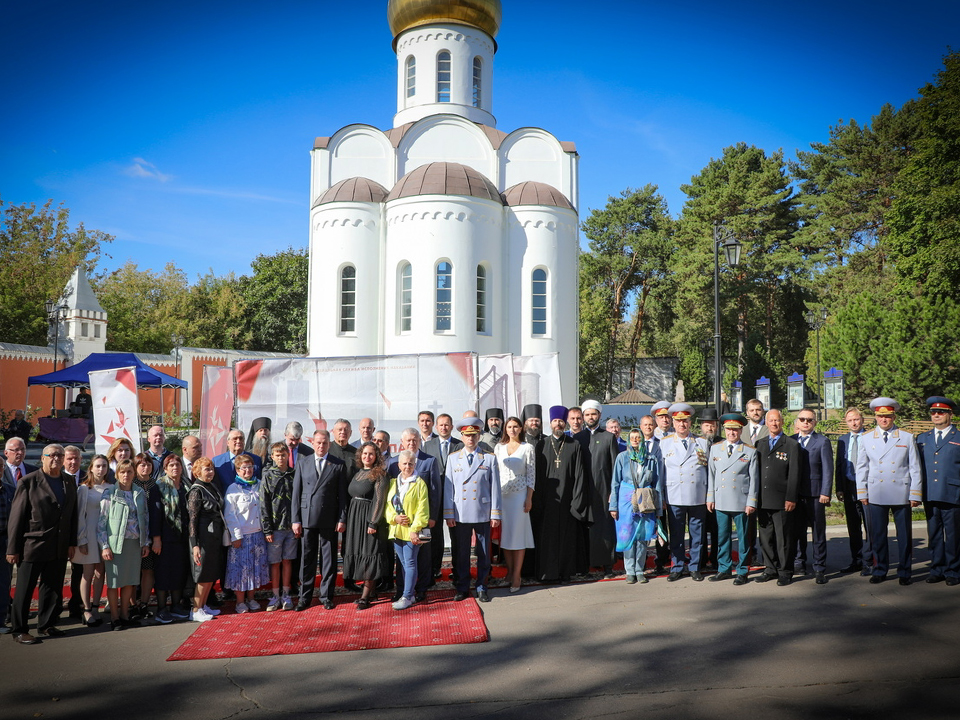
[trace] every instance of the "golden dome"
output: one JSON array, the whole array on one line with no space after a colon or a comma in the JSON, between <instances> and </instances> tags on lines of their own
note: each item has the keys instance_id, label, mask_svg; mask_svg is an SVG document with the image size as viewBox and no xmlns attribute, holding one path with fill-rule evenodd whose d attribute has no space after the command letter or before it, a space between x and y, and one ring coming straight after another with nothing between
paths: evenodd
<instances>
[{"instance_id":1,"label":"golden dome","mask_svg":"<svg viewBox=\"0 0 960 720\"><path fill-rule=\"evenodd\" d=\"M388 0L388 19L394 38L408 28L437 23L449 23L465 25L477 28L494 38L498 32L502 13L501 0Z\"/></svg>"}]
</instances>

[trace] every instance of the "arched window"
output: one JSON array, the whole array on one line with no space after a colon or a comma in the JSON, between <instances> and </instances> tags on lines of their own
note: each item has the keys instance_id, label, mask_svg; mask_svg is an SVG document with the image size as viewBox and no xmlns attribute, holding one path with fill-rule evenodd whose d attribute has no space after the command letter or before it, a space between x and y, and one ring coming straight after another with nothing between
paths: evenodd
<instances>
[{"instance_id":1,"label":"arched window","mask_svg":"<svg viewBox=\"0 0 960 720\"><path fill-rule=\"evenodd\" d=\"M451 54L447 51L441 51L437 57L437 102L447 103L451 101Z\"/></svg>"},{"instance_id":2,"label":"arched window","mask_svg":"<svg viewBox=\"0 0 960 720\"><path fill-rule=\"evenodd\" d=\"M474 107L479 108L481 107L482 73L482 59L478 56L474 58L473 65L473 95L472 99Z\"/></svg>"},{"instance_id":3,"label":"arched window","mask_svg":"<svg viewBox=\"0 0 960 720\"><path fill-rule=\"evenodd\" d=\"M452 328L452 265L448 262L439 262L436 268L436 321L435 328L437 332L449 332Z\"/></svg>"},{"instance_id":4,"label":"arched window","mask_svg":"<svg viewBox=\"0 0 960 720\"><path fill-rule=\"evenodd\" d=\"M482 265L477 265L476 292L476 332L485 334L488 332L487 309L487 269Z\"/></svg>"},{"instance_id":5,"label":"arched window","mask_svg":"<svg viewBox=\"0 0 960 720\"><path fill-rule=\"evenodd\" d=\"M404 263L401 267L400 271L399 324L400 332L410 332L412 324L412 266L408 263Z\"/></svg>"},{"instance_id":6,"label":"arched window","mask_svg":"<svg viewBox=\"0 0 960 720\"><path fill-rule=\"evenodd\" d=\"M406 89L406 97L409 98L413 97L415 93L416 81L416 62L415 57L411 55L407 58L405 71Z\"/></svg>"},{"instance_id":7,"label":"arched window","mask_svg":"<svg viewBox=\"0 0 960 720\"><path fill-rule=\"evenodd\" d=\"M340 276L340 334L353 334L356 330L355 324L356 314L356 268L350 264L342 268Z\"/></svg>"},{"instance_id":8,"label":"arched window","mask_svg":"<svg viewBox=\"0 0 960 720\"><path fill-rule=\"evenodd\" d=\"M532 276L532 290L531 294L532 310L532 334L536 336L542 336L547 334L547 274L544 269L538 268L533 271Z\"/></svg>"}]
</instances>

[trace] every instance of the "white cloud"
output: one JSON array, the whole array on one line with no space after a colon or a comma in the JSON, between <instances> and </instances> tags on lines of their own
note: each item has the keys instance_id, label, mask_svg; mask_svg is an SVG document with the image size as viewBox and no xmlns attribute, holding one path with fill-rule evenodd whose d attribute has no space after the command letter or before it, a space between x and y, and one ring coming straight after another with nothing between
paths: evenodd
<instances>
[{"instance_id":1,"label":"white cloud","mask_svg":"<svg viewBox=\"0 0 960 720\"><path fill-rule=\"evenodd\" d=\"M142 158L133 158L132 164L126 167L123 172L130 177L155 179L162 183L171 180L172 176L161 172L154 164Z\"/></svg>"}]
</instances>

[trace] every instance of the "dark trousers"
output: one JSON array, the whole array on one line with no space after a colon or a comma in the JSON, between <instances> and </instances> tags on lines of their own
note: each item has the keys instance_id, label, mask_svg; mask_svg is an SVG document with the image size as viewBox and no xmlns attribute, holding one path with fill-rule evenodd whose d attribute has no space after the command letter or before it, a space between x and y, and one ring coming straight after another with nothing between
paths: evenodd
<instances>
[{"instance_id":1,"label":"dark trousers","mask_svg":"<svg viewBox=\"0 0 960 720\"><path fill-rule=\"evenodd\" d=\"M5 531L0 534L0 625L7 624L11 606L11 596L10 591L12 579L12 572L13 566L6 561L6 554L7 536Z\"/></svg>"},{"instance_id":2,"label":"dark trousers","mask_svg":"<svg viewBox=\"0 0 960 720\"><path fill-rule=\"evenodd\" d=\"M795 521L791 513L796 511L758 509L757 514L758 534L764 558L765 573L788 577L792 577L796 544L794 530Z\"/></svg>"},{"instance_id":3,"label":"dark trousers","mask_svg":"<svg viewBox=\"0 0 960 720\"><path fill-rule=\"evenodd\" d=\"M12 633L17 634L26 633L28 621L30 605L34 589L39 585L37 629L44 630L55 625L60 615L66 566L66 560L54 560L45 562L32 562L24 561L18 566L17 583L12 606Z\"/></svg>"},{"instance_id":4,"label":"dark trousers","mask_svg":"<svg viewBox=\"0 0 960 720\"><path fill-rule=\"evenodd\" d=\"M934 577L946 576L960 579L960 506L944 502L930 501L923 504L927 520L928 539L931 552L930 575Z\"/></svg>"},{"instance_id":5,"label":"dark trousers","mask_svg":"<svg viewBox=\"0 0 960 720\"><path fill-rule=\"evenodd\" d=\"M470 587L471 571L471 535L476 533L476 545L477 567L476 590L485 590L491 567L490 553L491 549L491 526L489 522L483 523L463 523L459 522L450 530L452 539L456 535L455 552L453 566L456 573L455 589L459 592L468 592Z\"/></svg>"},{"instance_id":6,"label":"dark trousers","mask_svg":"<svg viewBox=\"0 0 960 720\"><path fill-rule=\"evenodd\" d=\"M83 612L84 604L81 594L80 582L83 575L83 566L70 562L71 574L71 596L68 602L68 611L73 614Z\"/></svg>"},{"instance_id":7,"label":"dark trousers","mask_svg":"<svg viewBox=\"0 0 960 720\"><path fill-rule=\"evenodd\" d=\"M304 527L301 541L302 557L300 597L309 601L313 592L317 570L318 552L321 560L320 570L321 578L318 597L322 600L333 600L336 575L336 546L338 534L335 528L312 528Z\"/></svg>"},{"instance_id":8,"label":"dark trousers","mask_svg":"<svg viewBox=\"0 0 960 720\"><path fill-rule=\"evenodd\" d=\"M670 547L673 560L671 572L681 572L686 561L685 542L686 528L689 527L690 541L690 558L689 569L692 573L700 570L700 558L703 542L703 529L705 517L707 511L705 505L684 506L680 505L670 505L668 517L670 528Z\"/></svg>"},{"instance_id":9,"label":"dark trousers","mask_svg":"<svg viewBox=\"0 0 960 720\"><path fill-rule=\"evenodd\" d=\"M856 489L852 492L848 491L844 493L844 506L845 520L848 533L852 564L872 568L874 561L874 557L869 535L866 531L866 524L864 506L857 498Z\"/></svg>"},{"instance_id":10,"label":"dark trousers","mask_svg":"<svg viewBox=\"0 0 960 720\"><path fill-rule=\"evenodd\" d=\"M665 511L666 516L665 521L662 525L665 537L662 540L658 533L655 541L656 547L656 567L661 570L666 567L670 558L670 546L669 515L670 507L665 504Z\"/></svg>"},{"instance_id":11,"label":"dark trousers","mask_svg":"<svg viewBox=\"0 0 960 720\"><path fill-rule=\"evenodd\" d=\"M437 542L435 531L431 530L432 540L429 542L418 545L417 564L417 571L418 575L416 585L416 592L421 593L426 592L427 588L433 584L432 570L433 560L433 552L436 548L433 543ZM439 540L441 550L442 548L442 534Z\"/></svg>"},{"instance_id":12,"label":"dark trousers","mask_svg":"<svg viewBox=\"0 0 960 720\"><path fill-rule=\"evenodd\" d=\"M704 519L703 542L705 557L702 563L705 566L718 567L718 548L719 544L718 535L718 519L716 513L706 512Z\"/></svg>"},{"instance_id":13,"label":"dark trousers","mask_svg":"<svg viewBox=\"0 0 960 720\"><path fill-rule=\"evenodd\" d=\"M872 546L876 557L876 564L872 574L885 577L889 568L889 553L887 532L890 512L892 511L895 527L899 553L897 576L903 578L910 578L912 574L912 511L910 505L879 505L871 503L865 507Z\"/></svg>"},{"instance_id":14,"label":"dark trousers","mask_svg":"<svg viewBox=\"0 0 960 720\"><path fill-rule=\"evenodd\" d=\"M798 501L796 510L792 513L796 522L795 535L798 540L798 553L795 558L795 562L802 562L805 566L807 553L807 528L812 528L813 553L813 571L818 572L825 572L827 551L825 505L819 502L819 497L811 497L801 496Z\"/></svg>"}]
</instances>

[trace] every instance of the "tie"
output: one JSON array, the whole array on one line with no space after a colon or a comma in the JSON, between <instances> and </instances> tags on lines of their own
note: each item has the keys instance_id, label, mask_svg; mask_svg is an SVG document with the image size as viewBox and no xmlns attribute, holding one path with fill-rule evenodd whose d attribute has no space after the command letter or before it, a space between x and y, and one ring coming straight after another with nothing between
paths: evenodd
<instances>
[{"instance_id":1,"label":"tie","mask_svg":"<svg viewBox=\"0 0 960 720\"><path fill-rule=\"evenodd\" d=\"M472 466L474 455L473 453L468 453L467 460L468 458L468 466Z\"/></svg>"},{"instance_id":2,"label":"tie","mask_svg":"<svg viewBox=\"0 0 960 720\"><path fill-rule=\"evenodd\" d=\"M646 440L647 450L648 454L653 452L652 451L653 440L649 440L647 442Z\"/></svg>"},{"instance_id":3,"label":"tie","mask_svg":"<svg viewBox=\"0 0 960 720\"><path fill-rule=\"evenodd\" d=\"M682 441L683 446L685 450L688 450L688 443L686 438L683 438Z\"/></svg>"},{"instance_id":4,"label":"tie","mask_svg":"<svg viewBox=\"0 0 960 720\"><path fill-rule=\"evenodd\" d=\"M728 444L727 448L727 452L728 458L732 457L732 454L734 447L732 444Z\"/></svg>"},{"instance_id":5,"label":"tie","mask_svg":"<svg viewBox=\"0 0 960 720\"><path fill-rule=\"evenodd\" d=\"M883 440L885 444L887 443L888 439L888 433L886 430L883 434Z\"/></svg>"},{"instance_id":6,"label":"tie","mask_svg":"<svg viewBox=\"0 0 960 720\"><path fill-rule=\"evenodd\" d=\"M323 467L323 462L324 462L323 458L318 458L317 461L317 473L318 477L320 477L322 473Z\"/></svg>"},{"instance_id":7,"label":"tie","mask_svg":"<svg viewBox=\"0 0 960 720\"><path fill-rule=\"evenodd\" d=\"M806 449L809 438L809 436L801 436L801 446L805 449Z\"/></svg>"},{"instance_id":8,"label":"tie","mask_svg":"<svg viewBox=\"0 0 960 720\"><path fill-rule=\"evenodd\" d=\"M21 466L18 466L16 470L16 475L15 479L16 483L19 483L22 478L23 474L22 471Z\"/></svg>"},{"instance_id":9,"label":"tie","mask_svg":"<svg viewBox=\"0 0 960 720\"><path fill-rule=\"evenodd\" d=\"M755 440L758 433L759 427L758 425L754 425L751 430L751 440Z\"/></svg>"},{"instance_id":10,"label":"tie","mask_svg":"<svg viewBox=\"0 0 960 720\"><path fill-rule=\"evenodd\" d=\"M851 434L849 457L850 462L855 465L857 460L858 452L858 447L859 433Z\"/></svg>"},{"instance_id":11,"label":"tie","mask_svg":"<svg viewBox=\"0 0 960 720\"><path fill-rule=\"evenodd\" d=\"M942 442L943 436L943 431L938 429L937 434L937 436L936 443L938 447Z\"/></svg>"},{"instance_id":12,"label":"tie","mask_svg":"<svg viewBox=\"0 0 960 720\"><path fill-rule=\"evenodd\" d=\"M442 463L445 468L448 456L449 448L449 440L445 440L441 442L441 455Z\"/></svg>"}]
</instances>

